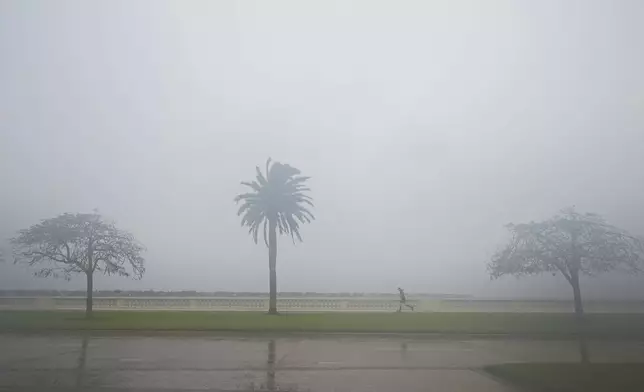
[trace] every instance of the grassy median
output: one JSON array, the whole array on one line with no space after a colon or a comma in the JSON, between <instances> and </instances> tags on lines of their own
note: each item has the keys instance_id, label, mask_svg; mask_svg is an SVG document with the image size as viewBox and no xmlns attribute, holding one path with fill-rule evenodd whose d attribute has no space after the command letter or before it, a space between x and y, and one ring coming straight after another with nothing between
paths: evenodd
<instances>
[{"instance_id":1,"label":"grassy median","mask_svg":"<svg viewBox=\"0 0 644 392\"><path fill-rule=\"evenodd\" d=\"M0 331L105 330L128 331L225 331L248 332L332 332L481 334L549 335L556 336L574 335L575 325L573 316L569 314L527 313L312 313L289 313L273 316L258 312L222 312L128 311L97 311L92 320L85 320L83 312L77 311L0 311ZM644 314L590 314L588 318L587 330L590 336L603 337L644 337Z\"/></svg>"},{"instance_id":2,"label":"grassy median","mask_svg":"<svg viewBox=\"0 0 644 392\"><path fill-rule=\"evenodd\" d=\"M497 377L505 380L528 391L567 392L637 392L644 391L644 363L595 363L587 365L576 363L522 363L520 364L508 364L489 366L485 370Z\"/></svg>"}]
</instances>

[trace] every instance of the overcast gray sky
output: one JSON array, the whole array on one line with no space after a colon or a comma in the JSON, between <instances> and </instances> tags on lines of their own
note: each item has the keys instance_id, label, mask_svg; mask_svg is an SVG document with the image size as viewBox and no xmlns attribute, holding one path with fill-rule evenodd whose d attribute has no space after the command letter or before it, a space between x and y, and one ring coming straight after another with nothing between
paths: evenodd
<instances>
[{"instance_id":1,"label":"overcast gray sky","mask_svg":"<svg viewBox=\"0 0 644 392\"><path fill-rule=\"evenodd\" d=\"M317 220L302 230L305 242L296 246L284 237L279 244L278 287L286 291L393 291L400 285L413 292L442 292L487 295L569 295L563 278L489 281L484 264L505 238L504 223L546 218L572 203L580 210L598 212L615 224L644 235L644 24L644 1L452 1L15 1L1 0L0 11L0 238L8 238L18 229L59 213L98 210L135 234L147 247L148 272L140 283L121 278L99 279L96 288L231 290L267 291L267 250L255 244L240 226L232 198L243 189L238 182L253 178L254 168L269 157L298 167L311 178ZM0 265L0 288L39 287L83 288L83 278L69 282L32 278L24 267ZM644 296L643 279L606 277L585 284L593 295Z\"/></svg>"}]
</instances>

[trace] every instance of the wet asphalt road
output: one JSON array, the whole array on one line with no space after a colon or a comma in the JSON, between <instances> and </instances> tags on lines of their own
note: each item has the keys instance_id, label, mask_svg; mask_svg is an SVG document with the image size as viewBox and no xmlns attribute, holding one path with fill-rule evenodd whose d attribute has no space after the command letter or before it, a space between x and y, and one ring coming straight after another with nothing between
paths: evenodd
<instances>
[{"instance_id":1,"label":"wet asphalt road","mask_svg":"<svg viewBox=\"0 0 644 392\"><path fill-rule=\"evenodd\" d=\"M100 391L176 391L199 390L232 391L274 390L285 391L508 391L513 390L489 377L480 370L483 366L496 363L538 361L574 361L578 360L576 343L572 341L492 340L419 339L345 336L312 338L254 338L193 336L189 337L169 337L52 335L47 336L0 334L0 390L25 391L59 390ZM593 342L591 346L594 361L644 361L644 342Z\"/></svg>"}]
</instances>

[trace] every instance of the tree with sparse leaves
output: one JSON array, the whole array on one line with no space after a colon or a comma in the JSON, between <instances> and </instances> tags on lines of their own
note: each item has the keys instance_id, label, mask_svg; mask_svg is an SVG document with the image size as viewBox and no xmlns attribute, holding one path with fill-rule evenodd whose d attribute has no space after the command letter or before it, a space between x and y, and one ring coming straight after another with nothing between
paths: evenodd
<instances>
[{"instance_id":1,"label":"tree with sparse leaves","mask_svg":"<svg viewBox=\"0 0 644 392\"><path fill-rule=\"evenodd\" d=\"M313 207L312 199L306 192L311 191L305 184L309 177L301 176L299 170L287 164L272 162L269 158L266 163L265 175L260 168L256 166L256 180L251 182L242 182L242 184L252 189L252 192L238 195L234 200L242 203L238 211L238 215L242 216L241 225L249 228L249 232L257 244L260 228L262 232L264 241L269 250L269 314L277 314L277 286L276 269L277 247L277 233L290 235L295 243L295 239L302 241L300 233L300 224L311 222L315 218L305 205Z\"/></svg>"},{"instance_id":2,"label":"tree with sparse leaves","mask_svg":"<svg viewBox=\"0 0 644 392\"><path fill-rule=\"evenodd\" d=\"M92 310L93 276L96 271L108 275L132 276L137 279L141 278L145 272L144 259L141 255L145 249L131 233L117 228L114 223L103 219L98 213L66 213L53 218L44 220L26 229L20 230L17 236L10 240L13 247L14 263L24 263L38 268L34 275L41 277L62 277L69 280L73 274L81 273L86 275L87 285L86 316L91 318Z\"/></svg>"},{"instance_id":3,"label":"tree with sparse leaves","mask_svg":"<svg viewBox=\"0 0 644 392\"><path fill-rule=\"evenodd\" d=\"M584 313L580 284L580 275L594 276L601 273L619 270L634 273L641 272L644 265L644 239L633 235L624 230L609 224L599 215L590 213L583 214L576 212L574 208L568 208L552 218L545 221L506 225L512 236L509 243L492 257L488 265L488 270L494 279L505 275L524 276L544 273L561 274L572 287L575 313L581 327ZM582 361L588 361L588 355L585 348L582 348Z\"/></svg>"}]
</instances>

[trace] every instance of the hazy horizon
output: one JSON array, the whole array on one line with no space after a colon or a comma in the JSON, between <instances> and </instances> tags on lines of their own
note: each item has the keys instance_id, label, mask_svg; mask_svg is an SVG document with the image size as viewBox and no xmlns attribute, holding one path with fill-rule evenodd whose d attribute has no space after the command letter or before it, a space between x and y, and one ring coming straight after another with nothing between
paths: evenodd
<instances>
[{"instance_id":1,"label":"hazy horizon","mask_svg":"<svg viewBox=\"0 0 644 392\"><path fill-rule=\"evenodd\" d=\"M503 224L548 218L566 206L600 214L616 225L644 236L644 48L643 1L504 2L452 1L181 2L163 1L63 1L0 2L0 210L0 240L40 220L66 212L98 211L133 233L147 248L147 272L141 281L99 276L94 289L121 289L266 291L269 282L266 246L256 245L240 225L233 199L268 157L297 167L310 178L317 220L301 229L305 242L294 246L290 238L280 237L277 265L279 291L358 292L394 292L399 285L411 292L467 294L479 296L568 297L572 292L562 276L490 281L485 263L507 237ZM582 282L587 298L644 298L644 278L611 274ZM0 288L83 289L83 276L70 281L33 278L28 267L0 264Z\"/></svg>"}]
</instances>

